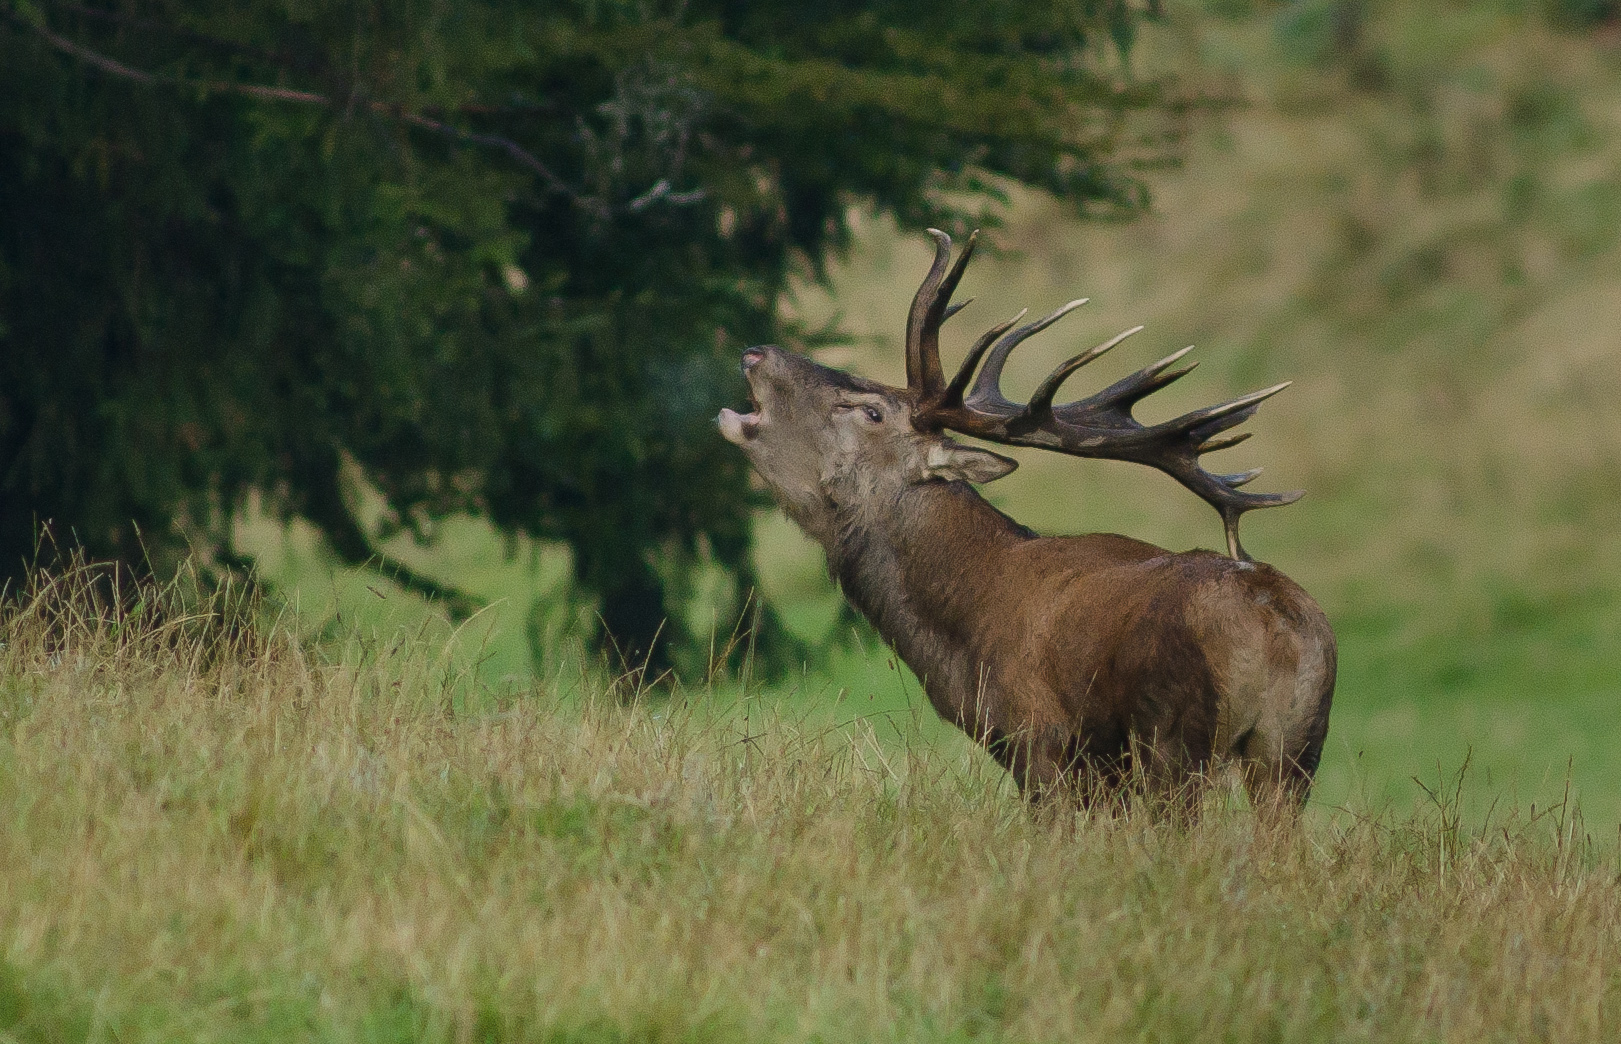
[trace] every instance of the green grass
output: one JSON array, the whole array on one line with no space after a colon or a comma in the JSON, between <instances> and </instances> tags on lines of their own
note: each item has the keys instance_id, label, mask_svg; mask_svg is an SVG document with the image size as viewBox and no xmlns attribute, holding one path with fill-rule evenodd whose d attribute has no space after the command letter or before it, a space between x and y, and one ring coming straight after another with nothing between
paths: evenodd
<instances>
[{"instance_id":1,"label":"green grass","mask_svg":"<svg viewBox=\"0 0 1621 1044\"><path fill-rule=\"evenodd\" d=\"M411 633L386 643L310 644L283 626L231 631L211 609L149 594L136 618L95 608L87 573L40 579L0 613L0 1034L17 1041L1184 1041L1606 1040L1621 1015L1621 979L1613 959L1621 922L1621 853L1566 807L1538 815L1506 805L1472 826L1459 810L1470 789L1446 780L1417 812L1318 814L1297 831L1272 832L1216 792L1198 825L1175 827L1136 812L1112 820L1032 815L999 774L965 745L935 744L904 720L885 737L869 717L828 725L778 699L697 692L628 707L590 692L493 692Z\"/></svg>"}]
</instances>

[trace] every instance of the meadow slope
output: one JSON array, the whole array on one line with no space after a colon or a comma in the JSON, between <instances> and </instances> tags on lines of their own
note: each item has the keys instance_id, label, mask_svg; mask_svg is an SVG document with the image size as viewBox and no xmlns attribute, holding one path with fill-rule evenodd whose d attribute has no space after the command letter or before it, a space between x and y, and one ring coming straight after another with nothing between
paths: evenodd
<instances>
[{"instance_id":1,"label":"meadow slope","mask_svg":"<svg viewBox=\"0 0 1621 1044\"><path fill-rule=\"evenodd\" d=\"M545 689L494 694L416 635L319 651L281 630L236 630L207 606L187 612L148 592L133 615L93 610L81 574L49 579L0 610L0 1035L16 1041L1185 1041L1493 1041L1610 1039L1621 1016L1621 890L1616 845L1587 837L1578 816L1504 810L1478 829L1460 825L1456 792L1413 815L1320 817L1295 834L1268 834L1217 799L1199 826L1178 830L1133 815L1110 821L1034 817L982 760L919 742L881 742L863 721L823 727L785 713L780 701L745 700L728 714L699 699L624 707L610 700L561 700Z\"/></svg>"}]
</instances>

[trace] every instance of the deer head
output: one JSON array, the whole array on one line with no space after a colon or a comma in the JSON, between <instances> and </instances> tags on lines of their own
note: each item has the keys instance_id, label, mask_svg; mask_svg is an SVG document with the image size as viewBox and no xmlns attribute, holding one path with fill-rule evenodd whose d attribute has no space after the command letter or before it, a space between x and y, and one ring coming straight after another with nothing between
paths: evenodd
<instances>
[{"instance_id":1,"label":"deer head","mask_svg":"<svg viewBox=\"0 0 1621 1044\"><path fill-rule=\"evenodd\" d=\"M808 534L826 544L831 540L838 510L882 505L905 485L936 480L991 481L1014 470L1018 462L994 452L958 443L942 434L919 426L914 417L915 403L906 391L857 377L770 345L746 349L742 366L751 391L753 411L745 415L723 409L718 422L724 437L741 447L783 508Z\"/></svg>"},{"instance_id":2,"label":"deer head","mask_svg":"<svg viewBox=\"0 0 1621 1044\"><path fill-rule=\"evenodd\" d=\"M1293 503L1303 493L1254 493L1241 491L1262 469L1226 474L1210 473L1199 463L1202 455L1240 444L1250 433L1224 434L1253 415L1261 402L1288 387L1287 382L1150 426L1131 416L1137 402L1190 372L1196 363L1173 368L1192 348L1176 352L1083 399L1055 405L1056 394L1070 376L1143 328L1135 327L1065 361L1044 380L1026 404L1007 400L1000 388L1001 371L1014 348L1086 302L1073 300L1042 319L1021 325L1025 312L991 328L975 341L954 377L947 383L939 356L939 332L943 323L968 303L950 304L976 243L977 231L953 264L951 237L934 228L936 259L911 304L906 337L907 388L895 388L840 371L772 346L749 348L742 359L755 410L745 415L724 409L718 420L723 436L741 447L789 515L811 535L825 543L840 505L881 502L903 484L960 479L981 484L1009 473L1017 463L1001 454L955 442L943 433L950 430L1000 444L1043 448L1076 456L1134 461L1164 471L1212 505L1223 519L1230 556L1247 559L1238 538L1238 522L1244 511Z\"/></svg>"}]
</instances>

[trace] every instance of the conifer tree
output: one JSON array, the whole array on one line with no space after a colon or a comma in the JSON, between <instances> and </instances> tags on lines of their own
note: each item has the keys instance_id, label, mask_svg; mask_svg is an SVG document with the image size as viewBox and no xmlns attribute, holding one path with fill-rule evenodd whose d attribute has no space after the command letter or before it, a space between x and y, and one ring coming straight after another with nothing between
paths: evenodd
<instances>
[{"instance_id":1,"label":"conifer tree","mask_svg":"<svg viewBox=\"0 0 1621 1044\"><path fill-rule=\"evenodd\" d=\"M558 0L545 4L252 0L0 0L0 578L19 576L45 522L93 556L165 568L198 551L224 569L245 565L228 523L251 497L276 515L313 522L343 561L388 569L410 586L466 608L453 583L415 574L379 553L379 541L404 529L430 540L437 519L475 512L504 530L569 545L579 588L598 596L607 639L639 661L673 611L665 579L706 551L739 576L747 573L751 500L742 463L714 435L710 418L743 395L735 360L745 344L805 340L777 311L791 274L815 274L846 242L852 205L892 214L903 227L962 227L999 183L1020 182L1057 194L1079 209L1134 209L1144 198L1130 165L1174 110L1162 84L1133 82L1121 70L1141 13L1124 0L1000 0L968 6L914 1L809 4L796 0ZM361 482L380 492L387 508L382 526L361 523L354 492Z\"/></svg>"}]
</instances>

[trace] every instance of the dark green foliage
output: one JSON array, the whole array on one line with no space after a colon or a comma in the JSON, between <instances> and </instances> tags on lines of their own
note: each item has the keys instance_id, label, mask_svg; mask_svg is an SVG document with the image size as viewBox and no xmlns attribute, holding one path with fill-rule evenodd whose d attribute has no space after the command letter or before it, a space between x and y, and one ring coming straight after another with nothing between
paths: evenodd
<instances>
[{"instance_id":1,"label":"dark green foliage","mask_svg":"<svg viewBox=\"0 0 1621 1044\"><path fill-rule=\"evenodd\" d=\"M1137 15L1123 0L1010 0L967 8L910 0L880 4L771 2L329 3L110 0L93 5L0 0L0 578L18 576L44 522L95 556L167 568L189 549L239 568L229 524L252 496L276 516L311 520L345 562L375 564L461 609L455 586L414 574L378 554L379 541L403 530L430 541L435 521L455 512L481 513L502 529L570 545L581 590L599 596L607 631L630 660L642 658L670 610L669 578L708 555L735 574L746 574L751 500L740 455L724 451L710 418L742 397L736 353L748 343L804 337L776 314L789 275L819 267L844 244L853 203L893 213L904 226L964 226L996 176L1038 185L1085 207L1134 208L1143 194L1120 157L1128 113L1167 111L1159 90L1099 74L1131 40ZM380 527L359 520L357 490L378 490L387 507Z\"/></svg>"},{"instance_id":2,"label":"dark green foliage","mask_svg":"<svg viewBox=\"0 0 1621 1044\"><path fill-rule=\"evenodd\" d=\"M1621 15L1621 0L1544 0L1545 6L1551 18L1557 23L1577 28L1587 28L1616 21Z\"/></svg>"}]
</instances>

